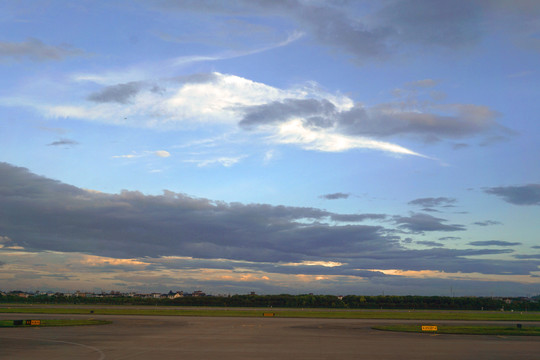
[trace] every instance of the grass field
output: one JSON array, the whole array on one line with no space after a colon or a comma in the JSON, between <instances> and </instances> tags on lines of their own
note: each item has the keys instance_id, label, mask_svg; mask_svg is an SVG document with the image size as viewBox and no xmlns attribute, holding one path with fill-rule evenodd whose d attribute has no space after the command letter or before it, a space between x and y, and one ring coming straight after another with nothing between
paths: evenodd
<instances>
[{"instance_id":1,"label":"grass field","mask_svg":"<svg viewBox=\"0 0 540 360\"><path fill-rule=\"evenodd\" d=\"M124 306L102 308L82 307L49 307L43 306L19 307L1 306L0 313L57 314L84 314L107 315L147 315L178 316L202 316L225 317L259 317L268 312L274 313L275 317L288 318L316 318L351 319L389 319L412 320L445 320L498 321L540 321L540 312L500 312L478 311L420 311L364 310L295 309L245 309L223 308L216 309L210 308L177 309L153 307L147 308Z\"/></svg>"},{"instance_id":2,"label":"grass field","mask_svg":"<svg viewBox=\"0 0 540 360\"><path fill-rule=\"evenodd\" d=\"M113 323L110 321L90 319L46 319L44 320L40 320L40 325L14 325L14 320L0 320L0 327L13 327L17 328L26 327L34 327L39 326L43 327L56 326L72 326L95 325L103 325ZM25 323L23 320L23 324Z\"/></svg>"},{"instance_id":3,"label":"grass field","mask_svg":"<svg viewBox=\"0 0 540 360\"><path fill-rule=\"evenodd\" d=\"M437 331L422 331L422 325L417 325L402 324L398 325L374 326L373 329L380 330L402 332L411 332L431 334L455 334L478 335L488 335L511 336L540 336L540 327L532 326L524 326L520 328L508 326L451 326L449 325L437 326Z\"/></svg>"}]
</instances>

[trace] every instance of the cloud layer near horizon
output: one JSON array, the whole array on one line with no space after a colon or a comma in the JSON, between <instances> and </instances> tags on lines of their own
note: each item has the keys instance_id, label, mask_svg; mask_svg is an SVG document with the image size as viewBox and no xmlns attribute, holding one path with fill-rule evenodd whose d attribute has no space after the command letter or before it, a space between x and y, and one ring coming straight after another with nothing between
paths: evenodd
<instances>
[{"instance_id":1,"label":"cloud layer near horizon","mask_svg":"<svg viewBox=\"0 0 540 360\"><path fill-rule=\"evenodd\" d=\"M425 250L409 249L400 242L402 234L414 234L437 231L450 232L463 230L464 226L455 224L445 225L443 219L424 214L413 214L409 216L390 216L379 214L338 214L313 208L218 202L166 191L161 196L151 196L128 190L116 195L89 191L32 174L25 169L1 163L0 200L3 204L0 220L1 235L10 240L12 246L17 246L29 251L48 251L75 252L120 259L140 258L181 257L242 262L245 266L262 271L281 273L299 273L345 275L362 277L378 275L372 269L398 269L402 271L429 271L499 274L528 275L538 267L538 261L486 260L470 257L510 253L510 249L478 249L479 243L474 243L475 249L450 249L438 247ZM315 264L334 263L340 266L297 266L311 262ZM366 221L380 221L379 225L359 223Z\"/></svg>"}]
</instances>

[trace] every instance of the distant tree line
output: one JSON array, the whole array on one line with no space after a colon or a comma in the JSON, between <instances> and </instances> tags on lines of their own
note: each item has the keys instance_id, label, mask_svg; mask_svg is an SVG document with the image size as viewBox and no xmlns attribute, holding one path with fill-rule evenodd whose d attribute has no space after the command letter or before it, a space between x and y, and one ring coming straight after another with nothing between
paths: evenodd
<instances>
[{"instance_id":1,"label":"distant tree line","mask_svg":"<svg viewBox=\"0 0 540 360\"><path fill-rule=\"evenodd\" d=\"M89 304L136 305L191 306L238 307L328 308L357 309L384 309L435 310L475 310L540 311L540 302L538 297L532 299L528 298L457 297L433 296L369 296L349 295L341 297L330 295L314 295L310 294L296 295L283 294L277 295L255 295L209 296L189 296L172 299L168 298L152 298L122 295L101 297L87 297L65 296L60 294L52 295L36 295L25 298L13 295L7 294L0 297L0 303L53 304Z\"/></svg>"}]
</instances>

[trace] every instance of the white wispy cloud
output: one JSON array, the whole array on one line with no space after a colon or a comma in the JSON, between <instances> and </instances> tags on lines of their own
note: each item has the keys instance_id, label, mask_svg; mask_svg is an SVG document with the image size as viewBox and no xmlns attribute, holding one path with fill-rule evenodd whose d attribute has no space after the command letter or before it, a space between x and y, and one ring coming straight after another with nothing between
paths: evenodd
<instances>
[{"instance_id":1,"label":"white wispy cloud","mask_svg":"<svg viewBox=\"0 0 540 360\"><path fill-rule=\"evenodd\" d=\"M353 149L359 149L363 148L368 149L384 151L397 154L427 157L423 155L398 145L390 143L362 137L355 137L341 134L328 130L323 130L315 131L305 127L300 120L293 120L280 125L276 134L271 136L274 141L285 144L295 144L309 150L314 150L328 152L341 152Z\"/></svg>"},{"instance_id":2,"label":"white wispy cloud","mask_svg":"<svg viewBox=\"0 0 540 360\"><path fill-rule=\"evenodd\" d=\"M332 107L340 111L346 111L354 107L354 101L345 95L326 92L313 83L286 89L281 89L234 75L217 73L207 74L203 81L183 82L178 83L173 80L169 80L160 85L167 90L156 92L149 86L142 86L136 90L130 89L129 99L122 98L122 101L88 102L77 105L54 105L46 108L46 114L51 117L67 117L133 127L180 130L187 127L201 128L219 125L239 133L238 124L242 119L246 108L280 101L313 99L330 103ZM342 134L332 129L318 128L309 128L294 120L283 123L265 126L256 133L265 133L267 141L276 144L290 144L299 146L305 149L329 152L339 152L355 149L369 149L398 154L421 156L418 153L398 145L369 138ZM213 162L198 162L203 167ZM251 136L246 132L242 132L247 137ZM220 161L225 165L230 161Z\"/></svg>"},{"instance_id":3,"label":"white wispy cloud","mask_svg":"<svg viewBox=\"0 0 540 360\"><path fill-rule=\"evenodd\" d=\"M162 158L170 157L171 155L168 151L162 150L158 150L153 153L159 157L164 157Z\"/></svg>"},{"instance_id":4,"label":"white wispy cloud","mask_svg":"<svg viewBox=\"0 0 540 360\"><path fill-rule=\"evenodd\" d=\"M243 156L231 157L221 157L205 159L196 159L184 160L184 162L196 164L198 167L204 167L214 165L220 165L226 167L230 167L236 164L247 156Z\"/></svg>"},{"instance_id":5,"label":"white wispy cloud","mask_svg":"<svg viewBox=\"0 0 540 360\"><path fill-rule=\"evenodd\" d=\"M141 153L137 153L135 152L131 154L117 155L112 156L112 158L120 158L131 159L144 157L152 155L164 158L170 157L171 155L168 151L162 150L159 150L155 151L146 151Z\"/></svg>"},{"instance_id":6,"label":"white wispy cloud","mask_svg":"<svg viewBox=\"0 0 540 360\"><path fill-rule=\"evenodd\" d=\"M236 58L255 54L260 53L288 45L295 41L299 40L301 38L305 35L303 32L295 31L287 37L284 41L273 44L259 48L254 49L250 50L238 51L233 51L225 52L220 54L207 56L184 56L173 59L169 61L169 66L184 66L198 62L223 60Z\"/></svg>"}]
</instances>

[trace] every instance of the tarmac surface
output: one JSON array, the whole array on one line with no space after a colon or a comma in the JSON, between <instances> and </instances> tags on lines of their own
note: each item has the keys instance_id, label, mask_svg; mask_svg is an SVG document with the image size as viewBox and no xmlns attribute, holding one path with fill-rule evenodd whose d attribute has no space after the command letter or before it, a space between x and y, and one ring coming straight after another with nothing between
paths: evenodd
<instances>
[{"instance_id":1,"label":"tarmac surface","mask_svg":"<svg viewBox=\"0 0 540 360\"><path fill-rule=\"evenodd\" d=\"M263 317L255 318L104 315L95 315L95 319L112 320L113 324L96 326L15 328L0 328L0 359L100 359L225 359L449 359L540 359L540 337L515 336L445 335L389 332L373 330L371 326L382 324L411 323L422 324L418 321L337 319L300 319ZM86 315L0 314L0 319L90 318ZM457 323L449 321L437 321L438 324ZM481 322L466 322L470 325Z\"/></svg>"}]
</instances>

